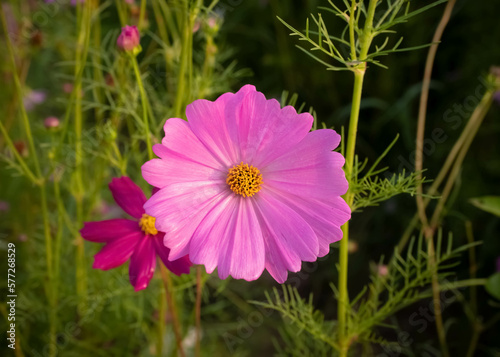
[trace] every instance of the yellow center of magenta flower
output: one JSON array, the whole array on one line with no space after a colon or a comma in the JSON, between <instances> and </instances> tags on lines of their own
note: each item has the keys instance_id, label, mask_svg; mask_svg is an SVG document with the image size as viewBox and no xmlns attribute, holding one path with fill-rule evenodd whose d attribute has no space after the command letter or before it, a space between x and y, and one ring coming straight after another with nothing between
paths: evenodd
<instances>
[{"instance_id":1,"label":"yellow center of magenta flower","mask_svg":"<svg viewBox=\"0 0 500 357\"><path fill-rule=\"evenodd\" d=\"M155 217L150 216L146 214L143 214L142 217L139 222L139 225L144 233L148 235L154 235L158 234L158 230L155 227Z\"/></svg>"},{"instance_id":2,"label":"yellow center of magenta flower","mask_svg":"<svg viewBox=\"0 0 500 357\"><path fill-rule=\"evenodd\" d=\"M261 186L263 182L262 175L258 169L252 166L250 166L242 162L238 165L236 165L229 169L227 176L226 182L234 193L241 195L244 197L251 197L255 194L261 190Z\"/></svg>"}]
</instances>

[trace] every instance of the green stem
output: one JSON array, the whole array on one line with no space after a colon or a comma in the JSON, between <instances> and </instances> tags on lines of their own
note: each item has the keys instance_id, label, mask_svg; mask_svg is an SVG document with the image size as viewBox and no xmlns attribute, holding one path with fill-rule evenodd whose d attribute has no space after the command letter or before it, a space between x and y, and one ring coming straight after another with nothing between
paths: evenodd
<instances>
[{"instance_id":1,"label":"green stem","mask_svg":"<svg viewBox=\"0 0 500 357\"><path fill-rule=\"evenodd\" d=\"M351 182L354 169L355 152L356 140L363 86L363 81L367 66L365 61L373 38L373 20L378 0L370 0L366 17L365 24L360 36L359 45L360 46L359 59L360 63L355 65L351 69L354 73L354 79L353 96L347 141L345 170L347 179ZM347 336L347 309L349 302L347 281L348 271L348 253L349 231L349 221L342 226L343 238L340 243L339 270L339 280L338 319L338 329L340 352L341 357L346 356L350 345L349 336ZM344 196L346 203L351 207L353 206L354 194L349 188L347 192ZM356 8L356 3L354 0L350 10L350 17L354 19ZM355 44L351 42L351 52L355 53ZM350 21L348 26L356 26L354 21Z\"/></svg>"},{"instance_id":2,"label":"green stem","mask_svg":"<svg viewBox=\"0 0 500 357\"><path fill-rule=\"evenodd\" d=\"M44 230L46 260L48 280L47 297L50 307L51 312L49 315L49 334L50 348L49 352L50 356L56 356L56 340L57 318L55 302L54 297L56 297L53 270L53 256L52 239L50 231L50 227L46 189L46 182L42 175L38 158L38 151L36 150L29 120L23 101L22 87L16 66L14 51L7 29L7 25L3 8L0 6L0 17L3 29L6 39L7 50L10 58L15 85L23 124L31 155L35 168L35 174L31 173L24 161L14 148L13 152L20 164L31 179L38 183L40 190L42 214ZM5 137L8 144L13 148L12 142L2 124L0 126L2 132Z\"/></svg>"},{"instance_id":3,"label":"green stem","mask_svg":"<svg viewBox=\"0 0 500 357\"><path fill-rule=\"evenodd\" d=\"M339 344L341 348L341 356L346 356L350 344L346 340L346 328L347 308L349 303L348 298L347 276L348 274L348 250L349 228L349 221L342 226L343 238L340 242L339 271L339 288L338 311L338 322ZM346 159L345 170L348 180L351 180L352 176L355 152L355 147L361 99L365 69L354 72L355 79L353 93L353 100L347 140ZM354 195L349 189L344 198L348 205L352 206Z\"/></svg>"},{"instance_id":4,"label":"green stem","mask_svg":"<svg viewBox=\"0 0 500 357\"><path fill-rule=\"evenodd\" d=\"M145 91L139 68L135 55L131 54L132 58L132 62L138 86L140 91L141 99L143 114L144 128L149 159L153 159L154 155L152 149L151 138L149 126L147 97Z\"/></svg>"},{"instance_id":5,"label":"green stem","mask_svg":"<svg viewBox=\"0 0 500 357\"><path fill-rule=\"evenodd\" d=\"M144 23L146 10L146 0L142 0L141 2L139 18L138 27L139 30L142 31L144 27Z\"/></svg>"},{"instance_id":6,"label":"green stem","mask_svg":"<svg viewBox=\"0 0 500 357\"><path fill-rule=\"evenodd\" d=\"M188 87L186 90L186 73L189 69L191 60L190 55L190 49L192 42L192 32L191 15L189 11L188 1L184 0L184 5L185 17L183 22L182 41L182 47L180 64L177 87L177 92L174 107L174 116L180 118L183 112L183 107L190 90L189 85L189 75L188 78Z\"/></svg>"},{"instance_id":7,"label":"green stem","mask_svg":"<svg viewBox=\"0 0 500 357\"><path fill-rule=\"evenodd\" d=\"M196 270L196 292L195 315L196 336L195 349L195 357L201 357L201 335L202 331L201 324L201 314L202 292L203 287L202 274L202 267L197 265Z\"/></svg>"},{"instance_id":8,"label":"green stem","mask_svg":"<svg viewBox=\"0 0 500 357\"><path fill-rule=\"evenodd\" d=\"M423 199L424 210L430 202L432 196L436 195L438 193L438 189L441 185L447 176L458 155L462 152L464 145L470 145L471 140L475 137L476 132L475 128L478 128L486 113L483 115L479 115L479 109L476 108L447 157L440 171L427 192L427 196ZM400 252L404 249L419 221L419 216L417 212L413 217L406 229L396 249ZM494 92L495 90L490 88L484 95L490 95L489 92Z\"/></svg>"},{"instance_id":9,"label":"green stem","mask_svg":"<svg viewBox=\"0 0 500 357\"><path fill-rule=\"evenodd\" d=\"M459 174L464 160L470 146L478 130L492 103L494 91L490 88L485 94L473 113L470 120L474 124L461 149L451 170L444 188L432 217L431 222L431 228L435 229L441 218L441 213L454 185L456 179Z\"/></svg>"},{"instance_id":10,"label":"green stem","mask_svg":"<svg viewBox=\"0 0 500 357\"><path fill-rule=\"evenodd\" d=\"M163 338L165 329L166 307L166 286L162 285L159 296L160 299L159 306L158 333L157 348L156 353L158 357L163 356ZM157 264L162 265L162 261L158 258Z\"/></svg>"},{"instance_id":11,"label":"green stem","mask_svg":"<svg viewBox=\"0 0 500 357\"><path fill-rule=\"evenodd\" d=\"M76 203L77 228L83 223L83 197L85 191L83 181L83 157L82 134L83 123L82 102L82 76L88 52L90 37L92 6L92 2L87 1L83 6L79 3L77 8L78 16L78 36L76 53L74 93L75 91L75 110L74 115L75 121L74 125L75 135L75 160L74 189L73 193ZM80 234L76 235L76 275L78 302L78 311L82 316L87 306L86 296L87 292L87 282L85 258L84 241Z\"/></svg>"},{"instance_id":12,"label":"green stem","mask_svg":"<svg viewBox=\"0 0 500 357\"><path fill-rule=\"evenodd\" d=\"M173 292L173 283L171 278L170 273L166 267L162 264L160 264L160 270L166 294L167 306L170 312L172 320L172 325L174 332L176 343L177 348L177 352L180 357L185 357L185 353L183 348L182 341L181 329L178 316L175 302L175 298Z\"/></svg>"}]
</instances>

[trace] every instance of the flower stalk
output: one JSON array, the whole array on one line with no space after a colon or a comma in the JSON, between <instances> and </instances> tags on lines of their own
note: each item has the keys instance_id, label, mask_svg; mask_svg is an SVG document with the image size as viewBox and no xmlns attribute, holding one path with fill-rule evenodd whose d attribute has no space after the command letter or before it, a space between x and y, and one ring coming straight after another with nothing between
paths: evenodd
<instances>
[{"instance_id":1,"label":"flower stalk","mask_svg":"<svg viewBox=\"0 0 500 357\"><path fill-rule=\"evenodd\" d=\"M137 59L135 55L131 53L130 55L137 83L138 84L141 98L142 109L143 115L144 131L144 135L145 135L148 154L148 158L151 160L154 156L152 149L150 127L149 129L148 109L148 105L147 98L142 79L138 64Z\"/></svg>"},{"instance_id":2,"label":"flower stalk","mask_svg":"<svg viewBox=\"0 0 500 357\"><path fill-rule=\"evenodd\" d=\"M365 24L360 36L359 47L359 57L356 57L356 43L354 40L354 27L357 26L355 20L357 5L356 1L353 0L350 9L349 28L351 51L351 61L356 64L350 69L354 72L354 80L353 95L345 155L346 161L344 168L348 180L352 180L354 164L357 133L364 78L367 66L366 60L371 43L373 39L373 20L377 3L377 0L370 0L366 17ZM349 232L349 221L342 226L343 237L340 242L339 271L339 284L338 288L339 292L338 307L338 331L340 351L340 356L347 356L350 343L350 338L347 334L347 310L349 303L347 280L348 272L348 254ZM351 207L353 206L354 194L349 188L347 192L344 196L346 203Z\"/></svg>"}]
</instances>

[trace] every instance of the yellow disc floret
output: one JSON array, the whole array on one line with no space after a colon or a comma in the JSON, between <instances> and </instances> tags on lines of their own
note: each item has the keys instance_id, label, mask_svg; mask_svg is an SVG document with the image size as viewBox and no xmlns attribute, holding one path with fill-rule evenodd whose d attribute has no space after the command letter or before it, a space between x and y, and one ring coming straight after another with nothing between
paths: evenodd
<instances>
[{"instance_id":1,"label":"yellow disc floret","mask_svg":"<svg viewBox=\"0 0 500 357\"><path fill-rule=\"evenodd\" d=\"M143 214L142 217L139 222L139 225L144 233L148 235L154 235L158 234L158 230L155 227L155 217L150 216L146 214Z\"/></svg>"},{"instance_id":2,"label":"yellow disc floret","mask_svg":"<svg viewBox=\"0 0 500 357\"><path fill-rule=\"evenodd\" d=\"M229 169L226 181L232 191L237 194L241 195L244 197L251 197L255 194L261 190L261 186L263 182L262 175L258 169L252 166L250 166L242 162L238 165L236 165Z\"/></svg>"}]
</instances>

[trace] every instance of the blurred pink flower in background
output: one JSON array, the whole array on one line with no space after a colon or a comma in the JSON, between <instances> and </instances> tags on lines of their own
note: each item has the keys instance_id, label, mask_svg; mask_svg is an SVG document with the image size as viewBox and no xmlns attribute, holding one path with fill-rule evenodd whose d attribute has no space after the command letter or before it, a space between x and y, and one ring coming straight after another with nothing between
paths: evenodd
<instances>
[{"instance_id":1,"label":"blurred pink flower in background","mask_svg":"<svg viewBox=\"0 0 500 357\"><path fill-rule=\"evenodd\" d=\"M155 218L145 214L143 206L146 201L146 197L140 188L128 177L113 178L109 186L116 203L128 214L134 219L115 219L93 222L86 222L80 232L83 238L91 242L106 243L104 247L95 255L93 265L95 269L107 270L118 267L130 259L129 272L130 281L136 291L146 289L155 271L157 255L169 270L178 275L189 272L191 264L187 255L173 261L169 261L170 250L163 245L164 233L158 231L155 227Z\"/></svg>"},{"instance_id":2,"label":"blurred pink flower in background","mask_svg":"<svg viewBox=\"0 0 500 357\"><path fill-rule=\"evenodd\" d=\"M500 105L500 91L499 91L495 92L495 93L493 98L497 105Z\"/></svg>"},{"instance_id":3,"label":"blurred pink flower in background","mask_svg":"<svg viewBox=\"0 0 500 357\"><path fill-rule=\"evenodd\" d=\"M350 209L341 196L347 191L348 185L343 169L344 159L341 154L333 151L340 143L340 136L334 130L324 129L310 132L314 118L308 113L298 114L291 105L281 109L278 100L268 100L251 85L246 85L236 93L226 93L213 102L206 100L196 100L186 108L187 121L175 118L167 120L164 127L165 135L161 143L152 147L158 157L143 164L142 171L145 180L160 190L152 196L144 206L147 214L155 217L158 229L166 231L164 244L171 249L170 255L173 260L188 254L193 263L205 265L207 273L212 273L217 266L220 279L230 276L238 279L253 280L258 278L265 268L280 284L286 280L288 271L300 271L302 261L314 261L330 252L330 244L343 238L340 226L350 219Z\"/></svg>"},{"instance_id":4,"label":"blurred pink flower in background","mask_svg":"<svg viewBox=\"0 0 500 357\"><path fill-rule=\"evenodd\" d=\"M63 91L68 94L69 94L73 91L73 87L74 87L72 83L68 82L67 82L63 84Z\"/></svg>"},{"instance_id":5,"label":"blurred pink flower in background","mask_svg":"<svg viewBox=\"0 0 500 357\"><path fill-rule=\"evenodd\" d=\"M138 30L136 26L130 26L126 25L128 26L123 27L121 32L117 40L117 46L121 49L125 51L133 51L140 46L140 35Z\"/></svg>"},{"instance_id":6,"label":"blurred pink flower in background","mask_svg":"<svg viewBox=\"0 0 500 357\"><path fill-rule=\"evenodd\" d=\"M196 19L194 23L192 32L195 33L199 30L201 25L201 21L198 19Z\"/></svg>"},{"instance_id":7,"label":"blurred pink flower in background","mask_svg":"<svg viewBox=\"0 0 500 357\"><path fill-rule=\"evenodd\" d=\"M45 128L50 129L54 129L59 127L60 123L59 119L57 117L51 116L49 117L48 117L44 120L44 124Z\"/></svg>"},{"instance_id":8,"label":"blurred pink flower in background","mask_svg":"<svg viewBox=\"0 0 500 357\"><path fill-rule=\"evenodd\" d=\"M389 271L388 266L383 264L381 264L377 266L378 271L376 272L381 276L387 276L387 275Z\"/></svg>"},{"instance_id":9,"label":"blurred pink flower in background","mask_svg":"<svg viewBox=\"0 0 500 357\"><path fill-rule=\"evenodd\" d=\"M24 105L25 109L29 111L34 109L37 105L42 103L46 100L47 96L46 92L42 90L31 90L23 97Z\"/></svg>"},{"instance_id":10,"label":"blurred pink flower in background","mask_svg":"<svg viewBox=\"0 0 500 357\"><path fill-rule=\"evenodd\" d=\"M9 210L10 206L10 204L6 201L0 200L0 212L7 212Z\"/></svg>"}]
</instances>

